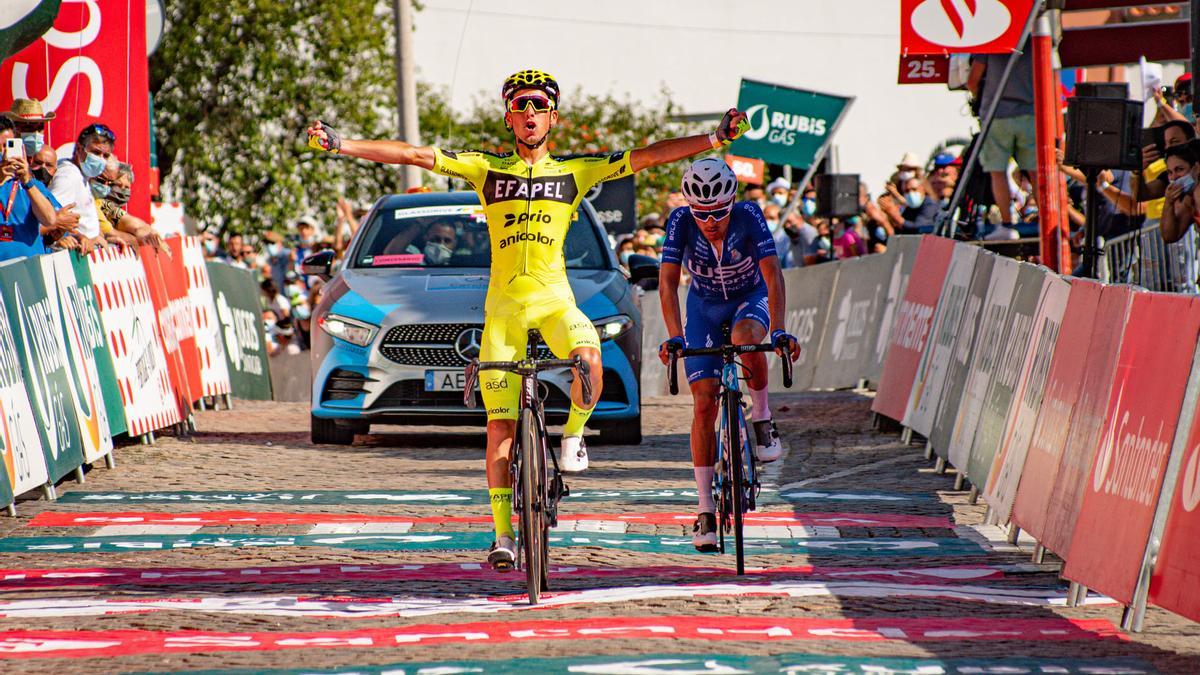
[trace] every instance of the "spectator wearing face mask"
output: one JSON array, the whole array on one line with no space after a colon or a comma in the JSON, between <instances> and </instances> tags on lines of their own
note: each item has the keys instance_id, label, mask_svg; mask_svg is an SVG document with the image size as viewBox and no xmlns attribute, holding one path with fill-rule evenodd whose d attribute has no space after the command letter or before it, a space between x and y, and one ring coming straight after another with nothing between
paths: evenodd
<instances>
[{"instance_id":1,"label":"spectator wearing face mask","mask_svg":"<svg viewBox=\"0 0 1200 675\"><path fill-rule=\"evenodd\" d=\"M782 177L774 180L768 184L767 189L770 203L777 204L780 208L784 207L788 204L789 198L790 182Z\"/></svg>"},{"instance_id":2,"label":"spectator wearing face mask","mask_svg":"<svg viewBox=\"0 0 1200 675\"><path fill-rule=\"evenodd\" d=\"M817 264L824 261L820 244L820 234L818 228L806 219L798 211L794 211L786 217L784 228L790 240L790 259L793 266L808 266Z\"/></svg>"},{"instance_id":3,"label":"spectator wearing face mask","mask_svg":"<svg viewBox=\"0 0 1200 675\"><path fill-rule=\"evenodd\" d=\"M879 206L871 198L866 184L860 183L860 192L859 199L860 215L855 217L861 220L861 229L866 232L867 250L872 253L882 253L886 251L888 241L894 233L894 229L889 218Z\"/></svg>"},{"instance_id":4,"label":"spectator wearing face mask","mask_svg":"<svg viewBox=\"0 0 1200 675\"><path fill-rule=\"evenodd\" d=\"M100 227L100 217L89 181L101 175L106 170L108 158L114 153L115 133L104 124L92 124L83 129L77 138L72 157L59 160L50 188L59 204L73 204L80 217L78 231L80 236L99 246L106 245Z\"/></svg>"},{"instance_id":5,"label":"spectator wearing face mask","mask_svg":"<svg viewBox=\"0 0 1200 675\"><path fill-rule=\"evenodd\" d=\"M799 208L802 217L812 225L815 219L816 203L816 189L811 187L804 190L800 203Z\"/></svg>"},{"instance_id":6,"label":"spectator wearing face mask","mask_svg":"<svg viewBox=\"0 0 1200 675\"><path fill-rule=\"evenodd\" d=\"M56 205L52 201L48 190L31 172L26 157L22 154L4 160L0 167L0 260L39 255L46 252L42 231L43 227L54 224L56 220ZM0 147L14 136L13 124L6 118L0 118Z\"/></svg>"},{"instance_id":7,"label":"spectator wearing face mask","mask_svg":"<svg viewBox=\"0 0 1200 675\"><path fill-rule=\"evenodd\" d=\"M901 183L901 190L895 191L889 187L889 194L882 195L877 204L886 215L894 230L902 234L912 234L929 233L933 231L939 206L928 196L924 181L914 176Z\"/></svg>"},{"instance_id":8,"label":"spectator wearing face mask","mask_svg":"<svg viewBox=\"0 0 1200 675\"><path fill-rule=\"evenodd\" d=\"M309 217L301 217L296 224L296 237L294 242L296 269L299 273L300 266L305 258L312 253L317 241L316 233L317 227L317 223Z\"/></svg>"},{"instance_id":9,"label":"spectator wearing face mask","mask_svg":"<svg viewBox=\"0 0 1200 675\"><path fill-rule=\"evenodd\" d=\"M839 219L833 219L831 227L831 234L830 241L833 253L835 259L844 259L857 257L863 253L863 242L853 229Z\"/></svg>"},{"instance_id":10,"label":"spectator wearing face mask","mask_svg":"<svg viewBox=\"0 0 1200 675\"><path fill-rule=\"evenodd\" d=\"M791 238L783 226L781 215L782 210L781 206L773 202L768 203L763 212L764 218L773 237L781 268L785 269L795 266L792 260L792 247Z\"/></svg>"},{"instance_id":11,"label":"spectator wearing face mask","mask_svg":"<svg viewBox=\"0 0 1200 675\"><path fill-rule=\"evenodd\" d=\"M935 156L933 163L933 169L929 176L928 181L930 189L930 197L941 206L947 205L953 194L957 181L961 164L961 159L949 153L941 153Z\"/></svg>"},{"instance_id":12,"label":"spectator wearing face mask","mask_svg":"<svg viewBox=\"0 0 1200 675\"><path fill-rule=\"evenodd\" d=\"M616 251L619 263L623 267L628 271L629 265L629 258L634 252L634 243L632 235L622 235L618 240Z\"/></svg>"},{"instance_id":13,"label":"spectator wearing face mask","mask_svg":"<svg viewBox=\"0 0 1200 675\"><path fill-rule=\"evenodd\" d=\"M896 170L889 179L889 183L898 189L902 189L903 184L907 181L913 178L922 179L924 178L922 163L917 155L912 152L906 152L896 166Z\"/></svg>"},{"instance_id":14,"label":"spectator wearing face mask","mask_svg":"<svg viewBox=\"0 0 1200 675\"><path fill-rule=\"evenodd\" d=\"M106 164L105 171L90 183L97 200L97 207L102 218L110 222L115 230L127 236L121 238L125 243L135 246L148 245L169 256L169 250L158 233L145 221L127 212L125 208L130 198L134 177L132 165L120 162L113 154Z\"/></svg>"},{"instance_id":15,"label":"spectator wearing face mask","mask_svg":"<svg viewBox=\"0 0 1200 675\"><path fill-rule=\"evenodd\" d=\"M294 261L294 251L285 246L283 238L278 232L268 231L263 236L265 258L264 262L269 272L269 276L277 290L286 286L286 273L292 269Z\"/></svg>"}]
</instances>

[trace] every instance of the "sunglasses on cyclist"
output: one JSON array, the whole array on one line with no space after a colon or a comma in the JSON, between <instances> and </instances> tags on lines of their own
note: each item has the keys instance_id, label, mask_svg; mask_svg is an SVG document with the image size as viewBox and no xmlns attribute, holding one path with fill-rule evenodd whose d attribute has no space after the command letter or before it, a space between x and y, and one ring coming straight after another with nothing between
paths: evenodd
<instances>
[{"instance_id":1,"label":"sunglasses on cyclist","mask_svg":"<svg viewBox=\"0 0 1200 675\"><path fill-rule=\"evenodd\" d=\"M115 132L110 128L104 124L94 123L84 128L80 133L79 138L82 139L91 135L98 135L110 142L115 143L116 137Z\"/></svg>"},{"instance_id":2,"label":"sunglasses on cyclist","mask_svg":"<svg viewBox=\"0 0 1200 675\"><path fill-rule=\"evenodd\" d=\"M710 210L700 210L692 209L692 214L695 220L700 221L719 221L730 215L733 205L729 205Z\"/></svg>"},{"instance_id":3,"label":"sunglasses on cyclist","mask_svg":"<svg viewBox=\"0 0 1200 675\"><path fill-rule=\"evenodd\" d=\"M537 94L528 94L515 97L509 101L508 108L510 112L525 112L531 105L534 112L545 112L554 109L554 102L549 98L545 96Z\"/></svg>"}]
</instances>

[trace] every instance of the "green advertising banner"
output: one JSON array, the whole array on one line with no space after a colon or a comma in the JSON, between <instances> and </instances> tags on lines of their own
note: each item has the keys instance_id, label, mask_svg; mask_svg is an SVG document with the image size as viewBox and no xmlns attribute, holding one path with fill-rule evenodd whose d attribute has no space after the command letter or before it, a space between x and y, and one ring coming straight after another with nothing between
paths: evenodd
<instances>
[{"instance_id":1,"label":"green advertising banner","mask_svg":"<svg viewBox=\"0 0 1200 675\"><path fill-rule=\"evenodd\" d=\"M224 341L226 358L228 363L232 395L237 398L257 400L272 400L272 393L267 353L261 318L260 291L251 272L222 263L208 262L207 267L215 305L219 331Z\"/></svg>"},{"instance_id":2,"label":"green advertising banner","mask_svg":"<svg viewBox=\"0 0 1200 675\"><path fill-rule=\"evenodd\" d=\"M9 320L0 320L0 507L13 503L14 497L47 483L47 471L39 443L38 424L30 404L29 395L22 372L20 352ZM4 297L0 294L0 316L11 318L13 315ZM11 286L7 272L10 264L0 265L0 285Z\"/></svg>"},{"instance_id":3,"label":"green advertising banner","mask_svg":"<svg viewBox=\"0 0 1200 675\"><path fill-rule=\"evenodd\" d=\"M750 129L730 145L729 152L737 155L761 159L769 163L808 168L814 163L821 148L831 140L853 99L744 79L741 83L737 108L747 113Z\"/></svg>"},{"instance_id":4,"label":"green advertising banner","mask_svg":"<svg viewBox=\"0 0 1200 675\"><path fill-rule=\"evenodd\" d=\"M51 482L56 481L83 464L83 445L74 406L72 376L60 320L56 297L48 297L42 274L41 261L36 257L19 260L4 267L0 293L9 309L6 317L13 335L38 429L38 434Z\"/></svg>"},{"instance_id":5,"label":"green advertising banner","mask_svg":"<svg viewBox=\"0 0 1200 675\"><path fill-rule=\"evenodd\" d=\"M71 251L70 257L75 279L75 284L68 297L75 306L75 313L86 321L90 328L86 333L101 389L111 436L127 432L127 423L124 412L124 404L120 391L106 331L103 325L89 265L87 259Z\"/></svg>"}]
</instances>

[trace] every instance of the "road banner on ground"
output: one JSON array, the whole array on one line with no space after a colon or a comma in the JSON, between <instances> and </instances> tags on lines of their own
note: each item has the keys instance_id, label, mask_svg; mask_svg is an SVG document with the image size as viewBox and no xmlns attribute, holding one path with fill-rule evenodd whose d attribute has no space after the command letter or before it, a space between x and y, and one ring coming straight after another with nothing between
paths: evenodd
<instances>
[{"instance_id":1,"label":"road banner on ground","mask_svg":"<svg viewBox=\"0 0 1200 675\"><path fill-rule=\"evenodd\" d=\"M751 80L742 79L738 101L738 109L747 113L750 129L730 145L729 150L735 154L768 162L806 168L812 165L819 151L830 142L837 127L853 101L853 97L844 97Z\"/></svg>"},{"instance_id":2,"label":"road banner on ground","mask_svg":"<svg viewBox=\"0 0 1200 675\"><path fill-rule=\"evenodd\" d=\"M1064 455L1069 430L1081 391L1081 383L1089 357L1093 331L1096 323L1103 285L1085 279L1072 279L1066 308L1052 359L1043 397L1016 495L1011 516L1012 521L1044 544L1048 506Z\"/></svg>"},{"instance_id":3,"label":"road banner on ground","mask_svg":"<svg viewBox=\"0 0 1200 675\"><path fill-rule=\"evenodd\" d=\"M869 372L868 364L874 357L875 342L885 315L889 288L894 285L898 294L899 274L895 264L899 254L890 250L883 254L860 257L838 261L839 272L832 296L832 303L825 325L812 386L818 388L843 388L856 386ZM892 272L897 271L897 278L893 281Z\"/></svg>"},{"instance_id":4,"label":"road banner on ground","mask_svg":"<svg viewBox=\"0 0 1200 675\"><path fill-rule=\"evenodd\" d=\"M179 238L184 277L187 288L187 303L190 307L193 323L201 389L204 396L215 396L230 393L230 378L224 343L216 327L217 321L213 294L199 236Z\"/></svg>"},{"instance_id":5,"label":"road banner on ground","mask_svg":"<svg viewBox=\"0 0 1200 675\"><path fill-rule=\"evenodd\" d=\"M1030 348L1035 319L1048 277L1046 268L1031 264L1020 264L1011 298L1010 305L997 336L998 342L989 385L984 399L974 440L971 445L966 475L982 493L986 490L992 464L1002 443L1016 392L1031 354Z\"/></svg>"},{"instance_id":6,"label":"road banner on ground","mask_svg":"<svg viewBox=\"0 0 1200 675\"><path fill-rule=\"evenodd\" d=\"M1021 263L1000 256L994 263L986 296L981 309L975 344L972 352L962 399L955 421L949 449L949 461L961 474L966 472L970 462L970 455L993 377L997 368L997 363L1003 354L1005 321L1010 309Z\"/></svg>"},{"instance_id":7,"label":"road banner on ground","mask_svg":"<svg viewBox=\"0 0 1200 675\"><path fill-rule=\"evenodd\" d=\"M39 421L35 418L21 364L23 360L14 331L15 306L10 305L5 294L0 295L0 337L0 432L0 506L11 504L15 497L46 483L48 475L44 456L39 445ZM15 282L6 271L10 265L22 263L6 263L0 266L0 286L10 286Z\"/></svg>"},{"instance_id":8,"label":"road banner on ground","mask_svg":"<svg viewBox=\"0 0 1200 675\"><path fill-rule=\"evenodd\" d=\"M923 436L929 437L932 431L934 414L939 403L957 336L979 248L971 245L955 245L946 273L933 319L930 326L929 343L926 347L917 370L902 423Z\"/></svg>"},{"instance_id":9,"label":"road banner on ground","mask_svg":"<svg viewBox=\"0 0 1200 675\"><path fill-rule=\"evenodd\" d=\"M73 400L74 392L56 296L48 296L44 282L40 257L21 259L4 266L0 290L10 311L6 316L17 344L16 354L20 358L22 371L35 418L38 423L38 438L44 455L49 481L57 481L83 463L83 446Z\"/></svg>"},{"instance_id":10,"label":"road banner on ground","mask_svg":"<svg viewBox=\"0 0 1200 675\"><path fill-rule=\"evenodd\" d=\"M1152 293L1136 293L1133 299L1106 413L1104 433L1084 491L1083 501L1063 572L1064 576L1126 604L1130 603L1143 558L1181 408L1200 329L1200 298Z\"/></svg>"},{"instance_id":11,"label":"road banner on ground","mask_svg":"<svg viewBox=\"0 0 1200 675\"><path fill-rule=\"evenodd\" d=\"M1029 345L1030 352L1020 376L1002 441L992 467L985 494L986 499L1002 522L1008 521L1027 456L1031 439L1044 398L1045 387L1070 293L1070 284L1057 275L1047 274Z\"/></svg>"},{"instance_id":12,"label":"road banner on ground","mask_svg":"<svg viewBox=\"0 0 1200 675\"><path fill-rule=\"evenodd\" d=\"M271 400L272 396L268 362L260 308L258 287L251 272L225 264L209 261L206 266L214 300L215 314L214 329L219 332L228 366L232 395L238 398L254 400Z\"/></svg>"},{"instance_id":13,"label":"road banner on ground","mask_svg":"<svg viewBox=\"0 0 1200 675\"><path fill-rule=\"evenodd\" d=\"M931 326L945 278L955 247L954 241L948 238L928 236L922 239L900 306L888 337L882 373L872 410L894 420L902 420L922 356L928 348Z\"/></svg>"},{"instance_id":14,"label":"road banner on ground","mask_svg":"<svg viewBox=\"0 0 1200 675\"><path fill-rule=\"evenodd\" d=\"M134 253L110 247L93 252L88 261L102 322L106 331L129 434L136 437L180 421L157 322L143 265Z\"/></svg>"},{"instance_id":15,"label":"road banner on ground","mask_svg":"<svg viewBox=\"0 0 1200 675\"><path fill-rule=\"evenodd\" d=\"M99 317L89 300L94 302L94 293L90 283L83 287L78 286L72 259L77 254L67 251L39 256L48 299L57 310L59 326L72 387L71 409L76 418L82 443L83 461L90 464L99 460L112 451L113 446L102 386L115 384L110 379L102 383L95 357L96 352L105 352L107 347Z\"/></svg>"},{"instance_id":16,"label":"road banner on ground","mask_svg":"<svg viewBox=\"0 0 1200 675\"><path fill-rule=\"evenodd\" d=\"M171 310L171 298L163 272L163 268L169 266L169 261L159 261L166 256L147 246L141 246L138 256L144 270L150 300L154 310L152 316L156 321L158 326L157 335L161 342L178 416L181 421L191 413L192 389L188 379L188 370L183 358L181 345Z\"/></svg>"},{"instance_id":17,"label":"road banner on ground","mask_svg":"<svg viewBox=\"0 0 1200 675\"><path fill-rule=\"evenodd\" d=\"M933 424L929 441L937 456L948 460L955 422L959 413L969 373L970 360L974 350L983 306L997 256L982 249L978 254L966 296L947 366L942 393L933 417Z\"/></svg>"},{"instance_id":18,"label":"road banner on ground","mask_svg":"<svg viewBox=\"0 0 1200 675\"><path fill-rule=\"evenodd\" d=\"M1035 0L990 0L960 3L932 0L901 0L901 54L906 55L965 53L981 54L986 53L1007 54L1016 50L1025 24L1034 8Z\"/></svg>"},{"instance_id":19,"label":"road banner on ground","mask_svg":"<svg viewBox=\"0 0 1200 675\"><path fill-rule=\"evenodd\" d=\"M1086 363L1079 387L1079 396L1072 414L1062 457L1051 490L1045 514L1046 525L1041 542L1047 549L1064 556L1069 550L1079 513L1085 487L1103 433L1109 402L1133 293L1130 287L1106 286L1102 289L1087 349Z\"/></svg>"},{"instance_id":20,"label":"road banner on ground","mask_svg":"<svg viewBox=\"0 0 1200 675\"><path fill-rule=\"evenodd\" d=\"M784 270L784 277L787 308L785 324L788 332L796 337L801 347L800 357L793 365L793 389L800 390L811 388L816 369L823 329L828 320L832 295L841 267L837 264L824 264L812 267ZM772 361L770 372L771 392L783 392L781 369Z\"/></svg>"}]
</instances>

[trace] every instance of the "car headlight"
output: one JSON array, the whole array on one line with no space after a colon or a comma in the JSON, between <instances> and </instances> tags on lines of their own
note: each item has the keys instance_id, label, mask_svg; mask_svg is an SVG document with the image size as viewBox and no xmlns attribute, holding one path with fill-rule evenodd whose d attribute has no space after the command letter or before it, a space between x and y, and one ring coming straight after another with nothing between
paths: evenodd
<instances>
[{"instance_id":1,"label":"car headlight","mask_svg":"<svg viewBox=\"0 0 1200 675\"><path fill-rule=\"evenodd\" d=\"M601 319L593 322L596 329L602 341L615 339L626 332L633 327L634 323L632 319L625 315L619 315Z\"/></svg>"},{"instance_id":2,"label":"car headlight","mask_svg":"<svg viewBox=\"0 0 1200 675\"><path fill-rule=\"evenodd\" d=\"M359 346L366 346L372 341L379 329L378 326L334 314L327 314L319 319L318 324L325 332L333 337L338 338Z\"/></svg>"}]
</instances>

